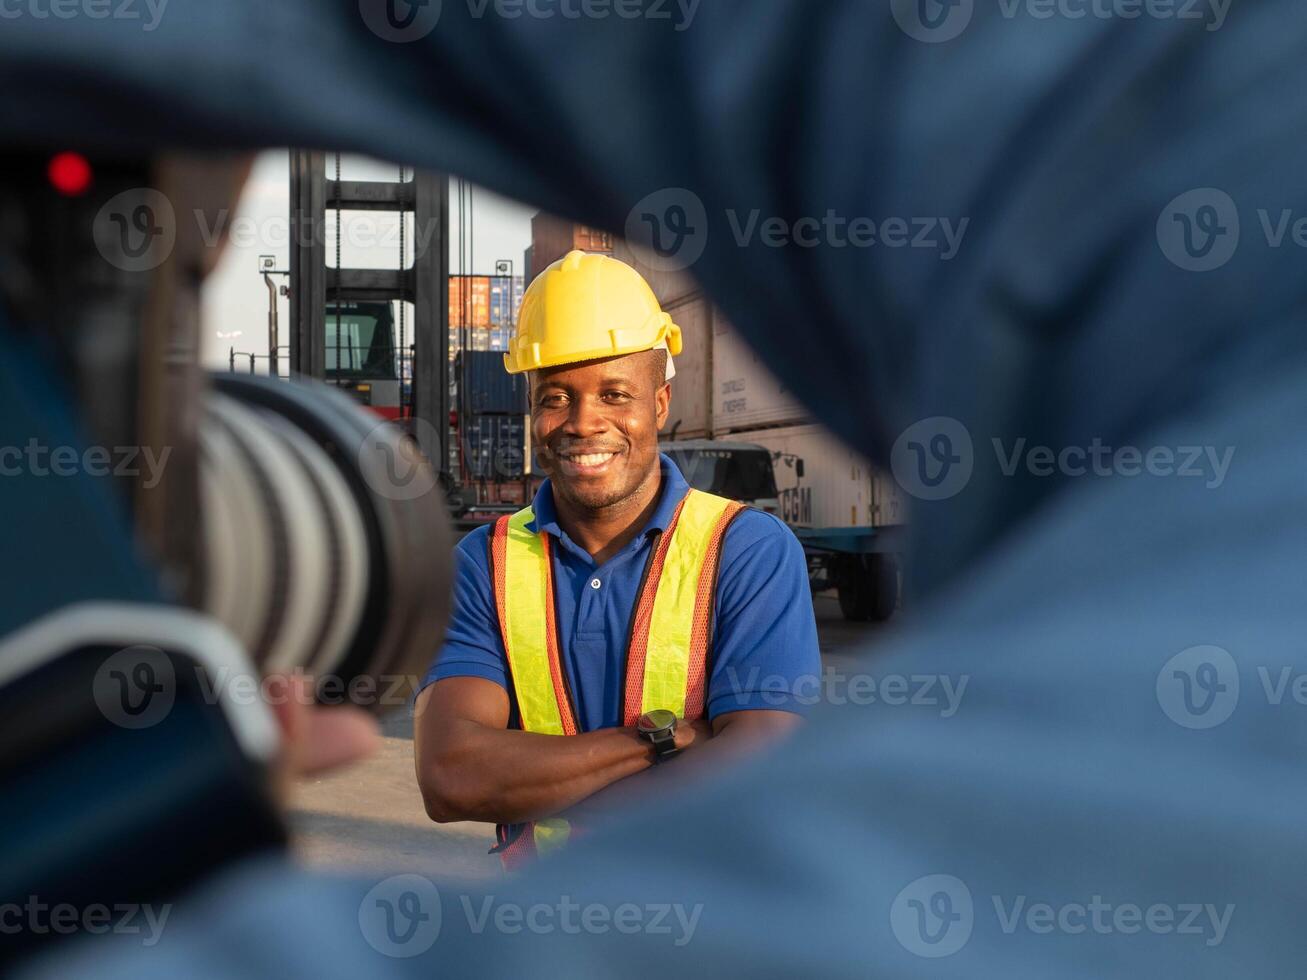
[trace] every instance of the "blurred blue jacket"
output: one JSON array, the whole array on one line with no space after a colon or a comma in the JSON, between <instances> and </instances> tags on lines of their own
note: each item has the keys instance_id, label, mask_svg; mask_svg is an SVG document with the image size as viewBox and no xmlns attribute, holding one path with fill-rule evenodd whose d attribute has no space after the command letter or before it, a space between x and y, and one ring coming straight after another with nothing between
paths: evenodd
<instances>
[{"instance_id":1,"label":"blurred blue jacket","mask_svg":"<svg viewBox=\"0 0 1307 980\"><path fill-rule=\"evenodd\" d=\"M825 423L920 495L912 516L915 605L901 627L867 652L869 675L968 679L958 711L946 718L936 704L833 703L787 748L643 811L494 895L494 902L700 907L690 941L649 929L477 928L483 898L443 885L439 938L386 954L370 917L423 900L422 937L435 909L426 891L325 880L279 867L244 869L176 911L158 945L98 943L46 969L122 977L536 975L668 975L668 971L764 976L1293 976L1305 956L1307 713L1291 683L1307 669L1307 344L1304 255L1289 229L1307 210L1307 10L1291 0L1078 5L752 0L657 5L672 18L500 16L475 0L414 7L407 43L383 40L384 1L172 0L151 20L13 17L0 31L0 133L16 141L140 146L327 145L468 175L493 189L600 226L640 230L681 205L694 272L771 367ZM827 217L875 219L878 245L775 245L762 228ZM1137 447L1098 474L1077 475L1095 447ZM896 244L895 218L945 244Z\"/></svg>"}]
</instances>

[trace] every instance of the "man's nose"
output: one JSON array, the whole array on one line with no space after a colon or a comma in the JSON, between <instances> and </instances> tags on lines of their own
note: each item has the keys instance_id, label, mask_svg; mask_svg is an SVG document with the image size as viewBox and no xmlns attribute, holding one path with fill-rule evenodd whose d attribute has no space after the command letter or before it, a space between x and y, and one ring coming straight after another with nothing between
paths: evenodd
<instances>
[{"instance_id":1,"label":"man's nose","mask_svg":"<svg viewBox=\"0 0 1307 980\"><path fill-rule=\"evenodd\" d=\"M578 398L572 402L565 427L567 434L583 438L604 432L609 427L603 411L603 407L597 400L588 398Z\"/></svg>"}]
</instances>

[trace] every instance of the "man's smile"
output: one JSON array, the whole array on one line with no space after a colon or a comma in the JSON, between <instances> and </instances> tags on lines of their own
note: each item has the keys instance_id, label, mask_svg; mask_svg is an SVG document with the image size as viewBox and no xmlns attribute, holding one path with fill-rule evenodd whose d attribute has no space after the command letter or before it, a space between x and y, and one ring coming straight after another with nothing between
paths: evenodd
<instances>
[{"instance_id":1,"label":"man's smile","mask_svg":"<svg viewBox=\"0 0 1307 980\"><path fill-rule=\"evenodd\" d=\"M619 456L620 452L612 450L582 452L573 450L555 452L563 473L568 476L593 476L605 473L613 461Z\"/></svg>"}]
</instances>

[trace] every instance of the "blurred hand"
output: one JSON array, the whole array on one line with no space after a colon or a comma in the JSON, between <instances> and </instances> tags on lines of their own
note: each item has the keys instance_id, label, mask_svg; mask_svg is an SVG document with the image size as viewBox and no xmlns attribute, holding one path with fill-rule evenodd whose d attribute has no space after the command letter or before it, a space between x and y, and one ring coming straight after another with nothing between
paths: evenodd
<instances>
[{"instance_id":1,"label":"blurred hand","mask_svg":"<svg viewBox=\"0 0 1307 980\"><path fill-rule=\"evenodd\" d=\"M301 673L289 675L273 675L266 680L266 689L282 735L282 750L276 782L283 796L291 781L302 777L321 774L367 758L381 746L378 722L362 709L354 706L323 706L313 703L313 679Z\"/></svg>"}]
</instances>

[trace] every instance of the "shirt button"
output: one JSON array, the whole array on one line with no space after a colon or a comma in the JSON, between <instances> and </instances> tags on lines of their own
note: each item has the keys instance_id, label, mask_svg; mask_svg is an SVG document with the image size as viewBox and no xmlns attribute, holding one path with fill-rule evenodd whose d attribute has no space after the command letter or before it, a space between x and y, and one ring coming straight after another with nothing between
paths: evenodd
<instances>
[{"instance_id":1,"label":"shirt button","mask_svg":"<svg viewBox=\"0 0 1307 980\"><path fill-rule=\"evenodd\" d=\"M602 584L600 579L596 578L590 582L591 588L595 590L599 590Z\"/></svg>"}]
</instances>

